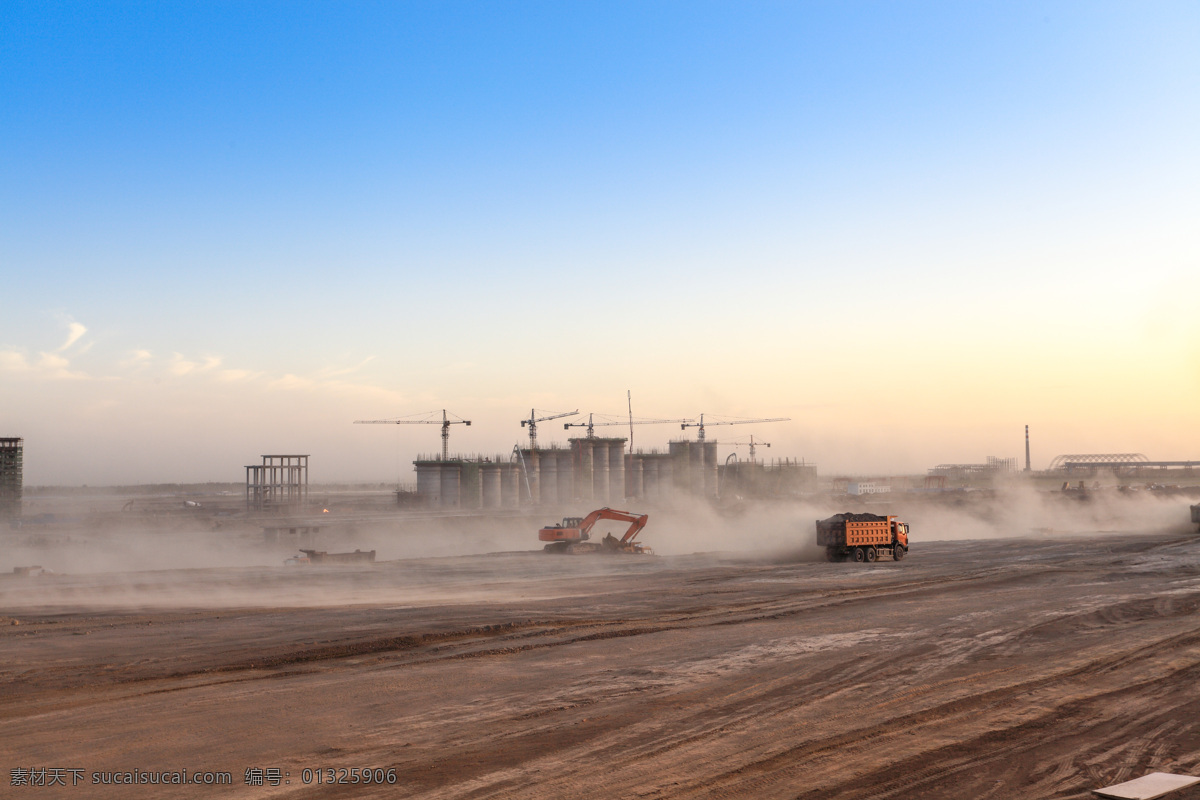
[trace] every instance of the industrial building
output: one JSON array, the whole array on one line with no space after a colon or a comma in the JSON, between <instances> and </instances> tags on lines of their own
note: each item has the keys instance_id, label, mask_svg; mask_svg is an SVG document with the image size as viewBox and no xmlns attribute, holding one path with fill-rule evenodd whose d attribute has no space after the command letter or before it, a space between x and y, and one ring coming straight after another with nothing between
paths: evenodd
<instances>
[{"instance_id":1,"label":"industrial building","mask_svg":"<svg viewBox=\"0 0 1200 800\"><path fill-rule=\"evenodd\" d=\"M1076 475L1080 474L1090 476L1100 471L1109 472L1131 478L1159 478L1165 475L1167 470L1182 470L1184 475L1200 467L1200 460L1172 461L1151 461L1142 453L1116 453L1114 454L1069 454L1056 456L1049 465L1048 471Z\"/></svg>"},{"instance_id":2,"label":"industrial building","mask_svg":"<svg viewBox=\"0 0 1200 800\"><path fill-rule=\"evenodd\" d=\"M0 517L19 517L22 509L23 479L23 438L0 438Z\"/></svg>"}]
</instances>

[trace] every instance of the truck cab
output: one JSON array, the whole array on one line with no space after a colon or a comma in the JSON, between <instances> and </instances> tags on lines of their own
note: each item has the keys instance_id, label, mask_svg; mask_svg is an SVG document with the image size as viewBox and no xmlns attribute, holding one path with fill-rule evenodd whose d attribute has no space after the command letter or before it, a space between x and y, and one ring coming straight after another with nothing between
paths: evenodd
<instances>
[{"instance_id":1,"label":"truck cab","mask_svg":"<svg viewBox=\"0 0 1200 800\"><path fill-rule=\"evenodd\" d=\"M909 529L908 524L892 518L891 524L894 541L907 548L909 543L908 538Z\"/></svg>"}]
</instances>

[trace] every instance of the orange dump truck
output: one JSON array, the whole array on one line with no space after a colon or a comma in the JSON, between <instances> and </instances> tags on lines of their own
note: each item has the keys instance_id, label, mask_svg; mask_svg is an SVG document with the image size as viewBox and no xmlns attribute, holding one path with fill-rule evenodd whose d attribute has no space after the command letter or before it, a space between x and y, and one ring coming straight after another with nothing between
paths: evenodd
<instances>
[{"instance_id":1,"label":"orange dump truck","mask_svg":"<svg viewBox=\"0 0 1200 800\"><path fill-rule=\"evenodd\" d=\"M1192 522L1200 526L1200 504L1190 506L1191 516Z\"/></svg>"},{"instance_id":2,"label":"orange dump truck","mask_svg":"<svg viewBox=\"0 0 1200 800\"><path fill-rule=\"evenodd\" d=\"M883 516L866 513L843 513L816 522L817 545L826 548L826 556L829 561L873 562L884 556L889 556L896 561L901 560L908 552L908 525L893 516Z\"/></svg>"}]
</instances>

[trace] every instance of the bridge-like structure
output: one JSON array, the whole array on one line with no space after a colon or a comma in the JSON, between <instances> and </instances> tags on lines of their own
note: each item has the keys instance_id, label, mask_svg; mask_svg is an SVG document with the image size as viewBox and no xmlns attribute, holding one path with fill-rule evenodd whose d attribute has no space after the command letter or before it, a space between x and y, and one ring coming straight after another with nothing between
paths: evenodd
<instances>
[{"instance_id":1,"label":"bridge-like structure","mask_svg":"<svg viewBox=\"0 0 1200 800\"><path fill-rule=\"evenodd\" d=\"M1093 470L1097 469L1190 468L1200 467L1200 461L1151 461L1142 453L1117 453L1115 454L1066 454L1055 457L1050 463L1048 469L1070 472L1081 469Z\"/></svg>"}]
</instances>

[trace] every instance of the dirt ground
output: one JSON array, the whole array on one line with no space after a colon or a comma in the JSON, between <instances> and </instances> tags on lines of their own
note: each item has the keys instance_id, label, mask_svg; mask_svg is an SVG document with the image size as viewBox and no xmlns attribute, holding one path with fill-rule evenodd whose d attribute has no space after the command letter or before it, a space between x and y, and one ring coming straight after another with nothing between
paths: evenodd
<instances>
[{"instance_id":1,"label":"dirt ground","mask_svg":"<svg viewBox=\"0 0 1200 800\"><path fill-rule=\"evenodd\" d=\"M0 579L0 796L74 797L779 798L1085 798L1093 789L1157 770L1200 774L1200 538L1188 533L1106 534L920 543L902 563L829 564L802 554L698 554L649 557L553 556L532 552L398 560L362 566L181 569ZM184 770L230 772L232 786L93 785L94 772ZM15 768L80 770L79 786L19 789L10 783ZM352 768L371 768L385 783L330 784ZM246 785L247 769L279 769L280 785ZM1200 799L1200 790L1171 794L1178 800Z\"/></svg>"}]
</instances>

